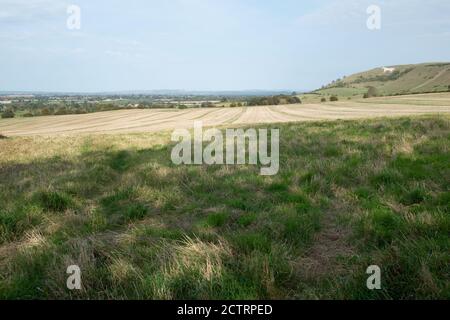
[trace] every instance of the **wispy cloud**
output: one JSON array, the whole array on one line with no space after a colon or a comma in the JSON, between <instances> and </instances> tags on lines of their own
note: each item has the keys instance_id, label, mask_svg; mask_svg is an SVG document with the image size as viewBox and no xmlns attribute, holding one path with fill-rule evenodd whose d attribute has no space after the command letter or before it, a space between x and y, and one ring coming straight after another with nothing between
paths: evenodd
<instances>
[{"instance_id":1,"label":"wispy cloud","mask_svg":"<svg viewBox=\"0 0 450 320\"><path fill-rule=\"evenodd\" d=\"M425 2L422 0L398 0L394 1L390 0L334 0L328 2L314 10L297 18L296 24L306 27L326 27L343 28L355 25L365 26L365 22L367 18L366 8L371 5L378 5L382 10L382 18L385 26L408 26L412 27L425 26L436 26L444 24L450 24L450 1L446 0L429 0Z\"/></svg>"},{"instance_id":2,"label":"wispy cloud","mask_svg":"<svg viewBox=\"0 0 450 320\"><path fill-rule=\"evenodd\" d=\"M57 15L65 14L68 2L64 0L0 0L0 22L10 22L37 21L54 17Z\"/></svg>"},{"instance_id":3,"label":"wispy cloud","mask_svg":"<svg viewBox=\"0 0 450 320\"><path fill-rule=\"evenodd\" d=\"M330 26L335 25L349 24L357 22L365 17L366 13L366 9L369 4L375 1L343 0L327 2L326 4L311 12L305 14L301 16L296 20L296 24L301 26L314 27Z\"/></svg>"}]
</instances>

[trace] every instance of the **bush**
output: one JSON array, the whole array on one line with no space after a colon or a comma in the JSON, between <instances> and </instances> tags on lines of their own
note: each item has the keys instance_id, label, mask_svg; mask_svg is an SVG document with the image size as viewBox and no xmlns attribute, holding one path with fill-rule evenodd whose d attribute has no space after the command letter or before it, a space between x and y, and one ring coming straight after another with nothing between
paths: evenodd
<instances>
[{"instance_id":1,"label":"bush","mask_svg":"<svg viewBox=\"0 0 450 320\"><path fill-rule=\"evenodd\" d=\"M3 112L1 116L1 118L5 119L9 118L13 118L15 117L15 113L11 110L7 110Z\"/></svg>"},{"instance_id":2,"label":"bush","mask_svg":"<svg viewBox=\"0 0 450 320\"><path fill-rule=\"evenodd\" d=\"M0 135L0 140L5 139L7 139L7 137L1 134Z\"/></svg>"},{"instance_id":3,"label":"bush","mask_svg":"<svg viewBox=\"0 0 450 320\"><path fill-rule=\"evenodd\" d=\"M211 102L204 102L201 104L201 108L213 108L214 106L215 105Z\"/></svg>"},{"instance_id":4,"label":"bush","mask_svg":"<svg viewBox=\"0 0 450 320\"><path fill-rule=\"evenodd\" d=\"M52 110L48 108L45 108L41 110L41 115L44 116L50 115L53 114L53 110Z\"/></svg>"},{"instance_id":5,"label":"bush","mask_svg":"<svg viewBox=\"0 0 450 320\"><path fill-rule=\"evenodd\" d=\"M296 96L292 96L294 97L288 97L287 99L289 104L300 104L302 103L301 99Z\"/></svg>"},{"instance_id":6,"label":"bush","mask_svg":"<svg viewBox=\"0 0 450 320\"><path fill-rule=\"evenodd\" d=\"M246 105L249 106L259 106L270 105L291 104L301 104L302 102L300 98L296 96L278 95L277 96L261 97L254 97L247 101Z\"/></svg>"},{"instance_id":7,"label":"bush","mask_svg":"<svg viewBox=\"0 0 450 320\"><path fill-rule=\"evenodd\" d=\"M23 114L23 117L33 117L34 115L30 112L26 112L28 113Z\"/></svg>"},{"instance_id":8,"label":"bush","mask_svg":"<svg viewBox=\"0 0 450 320\"><path fill-rule=\"evenodd\" d=\"M337 96L331 96L330 99L331 102L335 102L339 100Z\"/></svg>"},{"instance_id":9,"label":"bush","mask_svg":"<svg viewBox=\"0 0 450 320\"><path fill-rule=\"evenodd\" d=\"M324 98L321 98L321 102L326 102L327 101L326 98L322 97Z\"/></svg>"},{"instance_id":10,"label":"bush","mask_svg":"<svg viewBox=\"0 0 450 320\"><path fill-rule=\"evenodd\" d=\"M68 113L66 108L60 108L53 114L58 115L64 115L68 114Z\"/></svg>"},{"instance_id":11,"label":"bush","mask_svg":"<svg viewBox=\"0 0 450 320\"><path fill-rule=\"evenodd\" d=\"M369 88L368 86L368 91L364 96L364 98L368 98L375 97L379 95L377 88L376 88L372 86L370 86Z\"/></svg>"}]
</instances>

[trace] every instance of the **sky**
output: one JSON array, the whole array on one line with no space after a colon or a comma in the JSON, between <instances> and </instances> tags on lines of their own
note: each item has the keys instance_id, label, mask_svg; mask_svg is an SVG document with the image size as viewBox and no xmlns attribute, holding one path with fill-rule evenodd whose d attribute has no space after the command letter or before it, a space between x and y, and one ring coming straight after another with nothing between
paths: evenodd
<instances>
[{"instance_id":1,"label":"sky","mask_svg":"<svg viewBox=\"0 0 450 320\"><path fill-rule=\"evenodd\" d=\"M446 0L263 0L0 0L0 91L104 92L109 91L177 89L182 90L309 90L318 88L340 77L376 67L412 63L450 61L450 1ZM367 9L371 4L380 7L381 29L371 30L367 26L368 14ZM80 7L80 29L67 28L67 20L74 17L66 11L71 4Z\"/></svg>"}]
</instances>

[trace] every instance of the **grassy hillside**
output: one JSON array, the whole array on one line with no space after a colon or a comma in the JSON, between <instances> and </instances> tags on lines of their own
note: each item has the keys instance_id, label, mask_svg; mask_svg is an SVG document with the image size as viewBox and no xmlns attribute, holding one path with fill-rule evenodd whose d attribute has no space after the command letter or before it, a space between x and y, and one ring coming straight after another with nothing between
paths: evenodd
<instances>
[{"instance_id":1,"label":"grassy hillside","mask_svg":"<svg viewBox=\"0 0 450 320\"><path fill-rule=\"evenodd\" d=\"M449 91L450 81L450 63L428 63L424 64L388 66L395 70L391 72L385 72L383 68L378 68L364 72L359 73L340 79L317 91L322 94L333 94L341 96L352 96L359 95L366 92L368 87L375 87L380 95L387 95L408 94L438 92Z\"/></svg>"},{"instance_id":2,"label":"grassy hillside","mask_svg":"<svg viewBox=\"0 0 450 320\"><path fill-rule=\"evenodd\" d=\"M169 134L138 134L11 138L0 140L0 298L80 298L195 299L292 298L296 299L339 298L359 299L366 298L449 298L450 202L450 117L431 117L306 123L277 125L281 130L281 170L276 177L261 177L257 167L196 166L178 167L171 164ZM71 292L66 289L66 267L73 264L81 266L83 291ZM375 263L382 268L383 290L370 292L366 287L366 268Z\"/></svg>"}]
</instances>

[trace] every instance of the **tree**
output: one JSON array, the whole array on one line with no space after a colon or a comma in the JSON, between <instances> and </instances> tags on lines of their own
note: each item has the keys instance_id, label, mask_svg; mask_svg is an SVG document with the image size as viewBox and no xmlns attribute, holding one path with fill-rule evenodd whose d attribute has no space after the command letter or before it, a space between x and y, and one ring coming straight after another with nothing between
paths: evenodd
<instances>
[{"instance_id":1,"label":"tree","mask_svg":"<svg viewBox=\"0 0 450 320\"><path fill-rule=\"evenodd\" d=\"M302 103L300 98L299 98L296 96L291 96L293 97L288 97L287 99L290 105L291 104L300 104Z\"/></svg>"},{"instance_id":2,"label":"tree","mask_svg":"<svg viewBox=\"0 0 450 320\"><path fill-rule=\"evenodd\" d=\"M11 110L7 110L3 112L1 116L4 119L10 118L14 118L15 117L15 113Z\"/></svg>"},{"instance_id":3,"label":"tree","mask_svg":"<svg viewBox=\"0 0 450 320\"><path fill-rule=\"evenodd\" d=\"M201 108L213 108L214 106L215 105L211 102L204 102L202 103L201 104Z\"/></svg>"},{"instance_id":4,"label":"tree","mask_svg":"<svg viewBox=\"0 0 450 320\"><path fill-rule=\"evenodd\" d=\"M369 88L368 86L367 98L375 97L379 95L377 88L376 88L372 86L370 86Z\"/></svg>"},{"instance_id":5,"label":"tree","mask_svg":"<svg viewBox=\"0 0 450 320\"><path fill-rule=\"evenodd\" d=\"M51 109L47 108L43 108L41 111L41 115L43 116L47 116L53 114L53 111Z\"/></svg>"}]
</instances>

